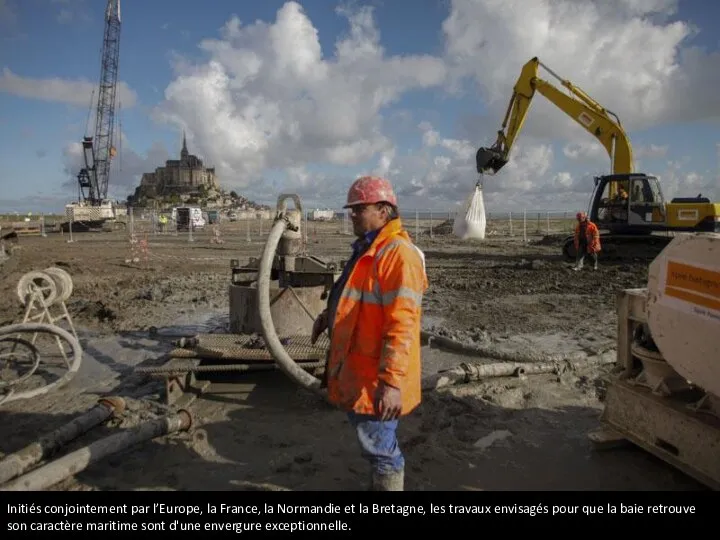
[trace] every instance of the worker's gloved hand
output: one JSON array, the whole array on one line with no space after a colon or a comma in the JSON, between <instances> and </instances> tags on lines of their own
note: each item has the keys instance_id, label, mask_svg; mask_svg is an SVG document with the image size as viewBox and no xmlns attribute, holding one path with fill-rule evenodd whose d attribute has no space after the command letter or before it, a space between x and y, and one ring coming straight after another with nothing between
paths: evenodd
<instances>
[{"instance_id":1,"label":"worker's gloved hand","mask_svg":"<svg viewBox=\"0 0 720 540\"><path fill-rule=\"evenodd\" d=\"M401 393L399 389L388 385L381 380L376 391L374 402L376 414L379 419L383 421L388 421L397 419L400 415L402 408Z\"/></svg>"},{"instance_id":2,"label":"worker's gloved hand","mask_svg":"<svg viewBox=\"0 0 720 540\"><path fill-rule=\"evenodd\" d=\"M311 337L311 344L315 344L321 333L325 331L328 327L328 317L327 310L324 310L316 319L313 326Z\"/></svg>"}]
</instances>

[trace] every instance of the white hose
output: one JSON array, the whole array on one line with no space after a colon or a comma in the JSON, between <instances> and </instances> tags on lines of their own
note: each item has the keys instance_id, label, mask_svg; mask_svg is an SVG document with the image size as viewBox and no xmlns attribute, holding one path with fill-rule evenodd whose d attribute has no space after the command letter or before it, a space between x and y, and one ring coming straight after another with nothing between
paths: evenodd
<instances>
[{"instance_id":1,"label":"white hose","mask_svg":"<svg viewBox=\"0 0 720 540\"><path fill-rule=\"evenodd\" d=\"M288 354L277 335L272 318L270 304L270 280L272 265L279 242L288 224L285 219L280 218L275 221L267 239L259 266L257 285L258 310L263 337L270 353L282 371L301 386L326 398L326 391L322 389L320 380L301 368ZM570 362L584 359L583 354L557 355L532 352L523 354L514 352L499 351L491 348L469 346L455 340L421 331L421 339L431 346L435 345L445 349L473 356L489 357L511 362L529 363L540 362Z\"/></svg>"},{"instance_id":2,"label":"white hose","mask_svg":"<svg viewBox=\"0 0 720 540\"><path fill-rule=\"evenodd\" d=\"M9 382L9 383L0 380L0 389L4 389L8 387L17 386L32 376L36 371L40 364L41 358L38 350L33 343L29 342L29 341L14 337L5 336L0 338L0 343L11 342L17 345L20 345L29 350L32 356L32 367L23 375L17 379ZM6 354L9 356L13 356L13 352Z\"/></svg>"},{"instance_id":3,"label":"white hose","mask_svg":"<svg viewBox=\"0 0 720 540\"><path fill-rule=\"evenodd\" d=\"M287 226L287 221L281 218L276 220L269 233L260 262L257 281L257 292L258 308L262 332L265 343L271 355L283 372L302 387L316 393L325 398L327 393L321 387L321 381L297 365L284 348L276 332L272 318L270 303L270 281L272 266L278 244Z\"/></svg>"},{"instance_id":4,"label":"white hose","mask_svg":"<svg viewBox=\"0 0 720 540\"><path fill-rule=\"evenodd\" d=\"M67 342L70 346L72 350L72 362L65 374L57 380L45 386L23 392L15 392L11 390L10 393L0 397L0 404L3 404L22 399L30 399L47 393L52 390L63 386L72 380L79 370L82 360L82 349L78 340L65 330L57 326L43 323L22 323L11 325L0 328L0 336L21 333L47 333L54 334Z\"/></svg>"}]
</instances>

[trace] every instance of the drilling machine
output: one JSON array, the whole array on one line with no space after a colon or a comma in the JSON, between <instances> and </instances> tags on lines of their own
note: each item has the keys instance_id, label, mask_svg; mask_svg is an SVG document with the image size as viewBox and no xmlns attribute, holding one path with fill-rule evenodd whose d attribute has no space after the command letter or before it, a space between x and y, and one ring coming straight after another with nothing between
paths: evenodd
<instances>
[{"instance_id":1,"label":"drilling machine","mask_svg":"<svg viewBox=\"0 0 720 540\"><path fill-rule=\"evenodd\" d=\"M202 393L209 390L211 382L197 378L197 373L243 372L280 369L305 388L318 391L320 382L316 376L324 370L329 341L324 333L314 345L309 342L314 321L323 310L332 285L339 276L342 263L327 262L308 254L303 240L302 227L303 210L300 198L294 194L281 194L277 201L276 214L261 259L253 258L243 267L236 258L231 261L231 278L229 286L229 332L201 334L180 338L166 363L160 367L139 367L135 371L163 376L165 380L165 400L168 405L183 408ZM294 201L294 209L287 209L288 198Z\"/></svg>"}]
</instances>

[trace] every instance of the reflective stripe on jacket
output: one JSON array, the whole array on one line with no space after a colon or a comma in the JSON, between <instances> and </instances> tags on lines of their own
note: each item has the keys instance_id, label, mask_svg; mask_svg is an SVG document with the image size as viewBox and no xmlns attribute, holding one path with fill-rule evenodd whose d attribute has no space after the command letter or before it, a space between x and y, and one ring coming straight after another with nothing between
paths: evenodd
<instances>
[{"instance_id":1,"label":"reflective stripe on jacket","mask_svg":"<svg viewBox=\"0 0 720 540\"><path fill-rule=\"evenodd\" d=\"M343 410L352 410L359 414L375 414L374 397L379 379L401 390L402 415L406 415L419 405L421 398L421 376L420 343L422 300L428 284L425 272L423 254L412 242L399 219L394 219L385 226L372 244L356 263L341 294L335 315L328 359L327 387L329 400Z\"/></svg>"},{"instance_id":2,"label":"reflective stripe on jacket","mask_svg":"<svg viewBox=\"0 0 720 540\"><path fill-rule=\"evenodd\" d=\"M587 253L597 253L601 251L600 236L599 231L596 225L590 221L587 221L585 231L585 240L587 248ZM579 249L581 230L581 223L578 223L575 228L574 241L575 250Z\"/></svg>"}]
</instances>

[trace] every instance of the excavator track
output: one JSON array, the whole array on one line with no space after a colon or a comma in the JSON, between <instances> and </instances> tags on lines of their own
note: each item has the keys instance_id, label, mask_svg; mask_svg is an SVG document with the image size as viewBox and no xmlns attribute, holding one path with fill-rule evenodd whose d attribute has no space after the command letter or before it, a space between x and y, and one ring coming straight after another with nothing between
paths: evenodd
<instances>
[{"instance_id":1,"label":"excavator track","mask_svg":"<svg viewBox=\"0 0 720 540\"><path fill-rule=\"evenodd\" d=\"M612 259L653 259L673 239L672 235L659 234L655 235L624 235L607 233L601 234L600 239L602 251L601 257ZM568 236L563 243L562 252L565 258L569 261L575 261L576 255L573 236Z\"/></svg>"}]
</instances>

